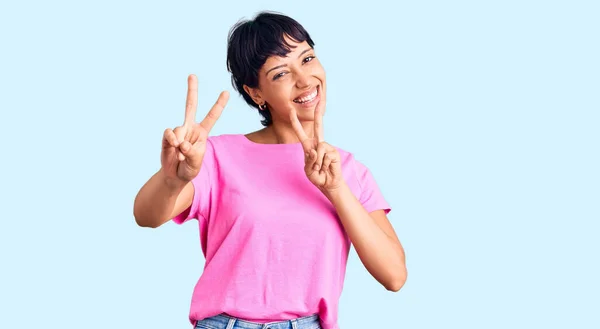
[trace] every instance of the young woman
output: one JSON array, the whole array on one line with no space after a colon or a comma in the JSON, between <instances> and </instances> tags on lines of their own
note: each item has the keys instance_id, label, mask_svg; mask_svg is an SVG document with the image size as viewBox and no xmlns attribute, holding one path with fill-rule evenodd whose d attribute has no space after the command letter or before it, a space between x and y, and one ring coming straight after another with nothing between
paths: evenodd
<instances>
[{"instance_id":1,"label":"young woman","mask_svg":"<svg viewBox=\"0 0 600 329\"><path fill-rule=\"evenodd\" d=\"M238 22L229 33L227 63L235 89L262 115L264 128L249 134L208 135L226 105L229 95L224 91L200 124L195 122L197 102L197 78L189 75L185 119L182 126L165 130L162 143L161 168L140 190L135 200L134 215L139 226L155 228L172 219L177 225L192 219L198 219L203 254L206 259L204 270L194 289L189 318L196 328L299 329L338 329L338 303L342 290L350 244L354 245L360 259L368 271L389 291L398 291L406 281L407 273L403 248L386 216L391 210L367 167L355 159L352 154L329 144L323 139L323 118L327 91L325 72L316 55L312 38L298 22L284 15L265 12L248 21Z\"/></svg>"}]
</instances>

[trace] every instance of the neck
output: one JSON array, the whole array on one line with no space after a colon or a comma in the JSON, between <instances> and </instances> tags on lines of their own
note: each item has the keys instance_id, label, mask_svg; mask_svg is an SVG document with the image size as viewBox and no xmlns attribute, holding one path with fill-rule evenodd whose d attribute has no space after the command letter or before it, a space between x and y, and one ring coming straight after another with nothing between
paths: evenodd
<instances>
[{"instance_id":1,"label":"neck","mask_svg":"<svg viewBox=\"0 0 600 329\"><path fill-rule=\"evenodd\" d=\"M265 128L264 129L265 138L271 143L282 144L296 143L300 141L299 140L293 128L290 123L285 123L273 122L273 124ZM311 121L307 122L302 122L302 125L306 134L309 138L313 137L314 129L313 130L314 123Z\"/></svg>"}]
</instances>

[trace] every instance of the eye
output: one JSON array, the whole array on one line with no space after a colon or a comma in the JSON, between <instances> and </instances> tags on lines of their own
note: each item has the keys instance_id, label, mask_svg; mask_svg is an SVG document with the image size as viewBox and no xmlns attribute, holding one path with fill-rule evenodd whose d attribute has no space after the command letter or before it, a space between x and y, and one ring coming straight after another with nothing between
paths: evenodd
<instances>
[{"instance_id":1,"label":"eye","mask_svg":"<svg viewBox=\"0 0 600 329\"><path fill-rule=\"evenodd\" d=\"M273 77L273 80L276 80L282 77L287 73L285 72L281 72L277 74Z\"/></svg>"},{"instance_id":2,"label":"eye","mask_svg":"<svg viewBox=\"0 0 600 329\"><path fill-rule=\"evenodd\" d=\"M306 63L311 61L316 57L311 55L309 57L308 55L305 59L304 57L303 63Z\"/></svg>"}]
</instances>

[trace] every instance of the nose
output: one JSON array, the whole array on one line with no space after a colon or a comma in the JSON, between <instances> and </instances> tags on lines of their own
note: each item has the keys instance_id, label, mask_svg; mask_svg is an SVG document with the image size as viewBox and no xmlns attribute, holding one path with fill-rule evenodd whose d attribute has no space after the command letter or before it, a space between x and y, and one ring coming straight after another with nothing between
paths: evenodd
<instances>
[{"instance_id":1,"label":"nose","mask_svg":"<svg viewBox=\"0 0 600 329\"><path fill-rule=\"evenodd\" d=\"M296 75L296 85L299 89L303 89L307 88L310 84L310 75L305 72L301 70L300 69Z\"/></svg>"}]
</instances>

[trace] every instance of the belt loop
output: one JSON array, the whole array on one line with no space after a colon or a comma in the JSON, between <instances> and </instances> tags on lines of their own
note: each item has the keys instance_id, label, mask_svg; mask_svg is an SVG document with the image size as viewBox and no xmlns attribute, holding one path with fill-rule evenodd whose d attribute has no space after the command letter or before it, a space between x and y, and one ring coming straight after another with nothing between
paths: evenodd
<instances>
[{"instance_id":1,"label":"belt loop","mask_svg":"<svg viewBox=\"0 0 600 329\"><path fill-rule=\"evenodd\" d=\"M291 321L292 329L298 329L298 326L297 319L292 319Z\"/></svg>"},{"instance_id":2,"label":"belt loop","mask_svg":"<svg viewBox=\"0 0 600 329\"><path fill-rule=\"evenodd\" d=\"M233 329L234 325L235 325L236 319L232 317L230 317L227 325L226 329Z\"/></svg>"}]
</instances>

